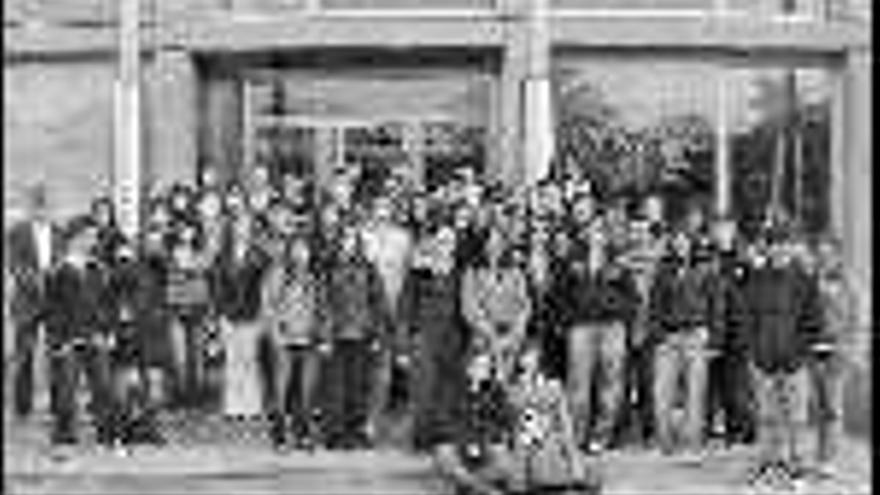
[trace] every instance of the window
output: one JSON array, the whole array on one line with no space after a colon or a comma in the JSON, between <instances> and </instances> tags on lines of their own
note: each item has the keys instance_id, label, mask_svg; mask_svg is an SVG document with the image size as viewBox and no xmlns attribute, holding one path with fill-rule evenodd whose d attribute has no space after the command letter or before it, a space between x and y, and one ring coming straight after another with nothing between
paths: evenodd
<instances>
[{"instance_id":1,"label":"window","mask_svg":"<svg viewBox=\"0 0 880 495\"><path fill-rule=\"evenodd\" d=\"M550 0L553 8L564 10L593 10L616 11L669 11L673 12L685 10L692 11L711 11L715 0Z\"/></svg>"},{"instance_id":2,"label":"window","mask_svg":"<svg viewBox=\"0 0 880 495\"><path fill-rule=\"evenodd\" d=\"M320 0L322 8L330 10L338 9L353 10L433 10L439 11L450 10L489 10L496 7L496 0Z\"/></svg>"},{"instance_id":3,"label":"window","mask_svg":"<svg viewBox=\"0 0 880 495\"><path fill-rule=\"evenodd\" d=\"M749 235L770 215L777 215L811 233L823 232L830 227L831 131L832 72L821 66L786 67L758 62L741 66L731 66L722 61L695 62L642 59L630 61L572 57L560 60L556 76L557 108L557 139L561 168L578 168L591 177L601 194L636 197L649 190L661 190L667 200L667 211L674 220L685 205L696 202L715 212L720 190L729 193L729 210ZM719 169L728 172L723 178L716 175Z\"/></svg>"},{"instance_id":4,"label":"window","mask_svg":"<svg viewBox=\"0 0 880 495\"><path fill-rule=\"evenodd\" d=\"M573 167L587 173L601 197L629 196L636 197L658 188L668 192L667 212L675 218L690 201L710 202L714 188L715 153L717 148L715 125L718 107L718 92L714 83L718 69L712 65L698 62L659 61L648 59L621 62L604 59L574 57L560 62L557 74L557 144L561 166L570 171Z\"/></svg>"}]
</instances>

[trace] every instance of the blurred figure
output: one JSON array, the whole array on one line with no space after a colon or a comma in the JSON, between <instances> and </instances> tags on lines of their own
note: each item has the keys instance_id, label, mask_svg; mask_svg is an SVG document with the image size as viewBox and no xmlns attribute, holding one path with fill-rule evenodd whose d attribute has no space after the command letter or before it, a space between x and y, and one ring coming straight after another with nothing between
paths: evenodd
<instances>
[{"instance_id":1,"label":"blurred figure","mask_svg":"<svg viewBox=\"0 0 880 495\"><path fill-rule=\"evenodd\" d=\"M807 424L807 409L803 393L807 388L798 382L806 378L805 369L809 357L810 347L822 341L822 309L817 284L793 262L786 233L782 229L769 232L769 248L756 251L751 269L747 271L743 284L743 328L748 346L759 406L758 438L760 447L758 463L751 474L754 480L773 474L780 474L789 481L804 475L800 449L798 444Z\"/></svg>"},{"instance_id":2,"label":"blurred figure","mask_svg":"<svg viewBox=\"0 0 880 495\"><path fill-rule=\"evenodd\" d=\"M227 208L231 214L229 231L219 266L217 300L225 349L225 357L223 406L225 415L236 417L256 416L263 411L258 363L258 344L261 333L260 311L262 305L260 289L268 262L267 256L254 242L255 222L239 189L234 185L227 194Z\"/></svg>"},{"instance_id":3,"label":"blurred figure","mask_svg":"<svg viewBox=\"0 0 880 495\"><path fill-rule=\"evenodd\" d=\"M489 353L477 353L470 357L466 367L467 377L459 408L460 414L455 434L438 440L433 453L434 461L441 478L449 484L454 493L486 495L504 495L512 487L513 461L508 444L517 419L516 412L508 399L504 385L497 380L498 373L494 368L494 359Z\"/></svg>"},{"instance_id":4,"label":"blurred figure","mask_svg":"<svg viewBox=\"0 0 880 495\"><path fill-rule=\"evenodd\" d=\"M52 422L50 440L55 445L77 443L78 387L81 377L85 374L91 397L89 408L94 420L98 443L110 447L113 441L112 421L113 408L109 352L113 343L110 322L111 299L105 281L107 277L106 268L96 259L97 229L89 220L80 220L72 223L63 257L46 282L46 302L48 310L46 317L47 345L49 354Z\"/></svg>"},{"instance_id":5,"label":"blurred figure","mask_svg":"<svg viewBox=\"0 0 880 495\"><path fill-rule=\"evenodd\" d=\"M90 215L91 220L95 223L97 230L97 242L95 247L97 259L106 266L111 267L115 264L117 250L125 241L125 237L117 224L114 205L111 199L106 197L100 197L92 202L91 206Z\"/></svg>"},{"instance_id":6,"label":"blurred figure","mask_svg":"<svg viewBox=\"0 0 880 495\"><path fill-rule=\"evenodd\" d=\"M343 228L339 241L340 246L332 267L328 273L328 311L330 323L325 341L331 346L323 351L330 353L330 364L323 381L327 390L329 415L326 436L328 447L348 449L369 446L370 436L368 431L371 355L378 355L381 349L380 342L383 316L380 312L384 301L383 287L374 266L366 259L358 230L350 225Z\"/></svg>"},{"instance_id":7,"label":"blurred figure","mask_svg":"<svg viewBox=\"0 0 880 495\"><path fill-rule=\"evenodd\" d=\"M18 417L25 418L33 411L35 358L40 326L45 322L47 307L45 290L46 278L51 268L61 257L61 231L50 222L45 187L41 184L30 189L28 199L28 217L10 228L6 241L5 261L11 280L10 306L9 310L12 324L15 328L14 341L9 343L13 348L14 363L10 371L13 378L14 411Z\"/></svg>"},{"instance_id":8,"label":"blurred figure","mask_svg":"<svg viewBox=\"0 0 880 495\"><path fill-rule=\"evenodd\" d=\"M147 266L137 259L134 246L126 240L117 247L117 260L108 280L111 310L110 321L114 343L111 355L112 361L114 412L113 436L115 441L125 444L146 442L151 443L161 443L161 438L156 421L157 403L154 388L161 385L155 378L155 373L159 370L149 358L148 340L154 330L151 313L153 309L148 306L157 302L154 294L156 290L155 281L151 279Z\"/></svg>"},{"instance_id":9,"label":"blurred figure","mask_svg":"<svg viewBox=\"0 0 880 495\"><path fill-rule=\"evenodd\" d=\"M364 254L373 266L381 284L383 298L377 301L380 305L374 311L380 318L373 321L378 327L373 330L379 334L379 349L372 364L369 427L375 441L382 443L387 439L384 424L384 415L389 412L392 400L391 388L394 370L405 366L410 346L406 322L401 312L401 299L404 295L404 283L409 267L413 243L412 235L395 220L393 204L389 197L383 196L374 199L371 221L362 230Z\"/></svg>"},{"instance_id":10,"label":"blurred figure","mask_svg":"<svg viewBox=\"0 0 880 495\"><path fill-rule=\"evenodd\" d=\"M822 336L812 347L813 354L810 365L812 389L815 393L815 402L817 417L817 439L816 459L819 475L833 476L832 463L839 450L839 444L843 436L843 386L847 364L846 350L849 337L855 327L855 297L847 277L841 251L841 244L836 238L827 237L821 239L816 247L817 272L824 329Z\"/></svg>"},{"instance_id":11,"label":"blurred figure","mask_svg":"<svg viewBox=\"0 0 880 495\"><path fill-rule=\"evenodd\" d=\"M661 262L650 297L650 326L649 339L656 345L653 394L656 434L661 450L668 454L673 452L679 443L677 437L676 404L681 395L684 403L683 420L685 445L691 454L699 455L703 442L708 358L707 349L712 347L710 326L711 290L710 272L703 261L697 263L691 239L685 231L679 231L672 237L670 254ZM678 386L684 380L684 391Z\"/></svg>"},{"instance_id":12,"label":"blurred figure","mask_svg":"<svg viewBox=\"0 0 880 495\"><path fill-rule=\"evenodd\" d=\"M511 378L516 355L526 334L527 326L532 309L525 274L510 260L510 249L507 241L498 229L491 231L484 247L484 258L481 264L465 272L462 288L462 314L474 333L472 346L481 352L488 352L497 362L498 379L505 384Z\"/></svg>"},{"instance_id":13,"label":"blurred figure","mask_svg":"<svg viewBox=\"0 0 880 495\"><path fill-rule=\"evenodd\" d=\"M318 353L326 322L327 303L325 290L311 260L311 248L303 232L277 245L262 287L262 311L271 347L269 370L263 380L267 387L272 440L276 447L285 447L291 434L294 447L310 448L314 445L316 426L313 422L315 404L314 400L320 363ZM279 222L292 221L281 218Z\"/></svg>"},{"instance_id":14,"label":"blurred figure","mask_svg":"<svg viewBox=\"0 0 880 495\"><path fill-rule=\"evenodd\" d=\"M456 235L452 227L441 224L431 226L420 243L416 258L408 276L406 294L410 326L415 344L415 356L413 384L413 404L414 416L413 441L416 448L420 450L431 448L441 440L449 437L457 426L455 408L459 402L464 380L464 361L462 357L467 348L465 328L459 312L460 273L455 265L454 252L456 244Z\"/></svg>"},{"instance_id":15,"label":"blurred figure","mask_svg":"<svg viewBox=\"0 0 880 495\"><path fill-rule=\"evenodd\" d=\"M176 235L171 238L166 277L166 300L171 316L171 332L176 364L176 391L175 404L182 406L194 406L201 403L204 398L204 348L206 325L210 302L209 273L210 264L203 250L203 237L195 224L180 224L177 229Z\"/></svg>"},{"instance_id":16,"label":"blurred figure","mask_svg":"<svg viewBox=\"0 0 880 495\"><path fill-rule=\"evenodd\" d=\"M755 436L754 391L748 361L747 343L742 337L740 316L742 312L742 284L746 267L738 246L736 224L731 220L721 220L716 225L714 234L716 250L714 270L716 274L712 314L713 327L718 336L717 354L709 365L707 425L712 434L721 435L727 444L748 444L753 442Z\"/></svg>"},{"instance_id":17,"label":"blurred figure","mask_svg":"<svg viewBox=\"0 0 880 495\"><path fill-rule=\"evenodd\" d=\"M596 231L591 243L587 245L580 244L566 261L566 267L555 289L561 323L566 333L568 349L568 378L569 395L572 405L575 434L580 447L591 453L598 453L610 447L625 389L624 374L629 327L632 322L639 303L638 293L630 275L613 259L609 259L607 241L601 231ZM590 398L595 385L600 404L594 405Z\"/></svg>"},{"instance_id":18,"label":"blurred figure","mask_svg":"<svg viewBox=\"0 0 880 495\"><path fill-rule=\"evenodd\" d=\"M519 493L595 493L599 488L596 474L589 471L579 450L570 411L561 382L547 378L544 366L546 362L539 342L530 340L524 347L518 361L519 372L511 390L511 404L517 416L513 434L510 484Z\"/></svg>"}]
</instances>

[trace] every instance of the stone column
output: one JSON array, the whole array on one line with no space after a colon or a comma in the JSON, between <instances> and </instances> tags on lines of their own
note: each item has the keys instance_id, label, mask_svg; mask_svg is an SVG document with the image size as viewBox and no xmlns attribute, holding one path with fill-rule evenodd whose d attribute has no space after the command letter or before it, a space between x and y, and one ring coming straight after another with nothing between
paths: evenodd
<instances>
[{"instance_id":1,"label":"stone column","mask_svg":"<svg viewBox=\"0 0 880 495\"><path fill-rule=\"evenodd\" d=\"M871 218L872 214L872 190L871 186L872 160L872 55L870 48L859 48L849 52L844 76L845 122L842 132L845 141L846 157L844 177L845 185L845 195L843 205L843 239L846 261L852 277L856 292L859 296L858 307L858 322L861 329L869 332L871 324L872 238Z\"/></svg>"},{"instance_id":2,"label":"stone column","mask_svg":"<svg viewBox=\"0 0 880 495\"><path fill-rule=\"evenodd\" d=\"M151 182L166 185L179 180L187 181L195 179L197 164L197 81L196 72L190 54L183 49L175 48L166 48L157 52L151 74L151 112L150 153L151 159L150 176Z\"/></svg>"},{"instance_id":3,"label":"stone column","mask_svg":"<svg viewBox=\"0 0 880 495\"><path fill-rule=\"evenodd\" d=\"M525 183L532 184L544 177L548 171L554 150L554 135L550 72L551 38L548 8L549 0L532 0L528 20L528 65L526 77L523 83L525 106L523 114L523 165Z\"/></svg>"},{"instance_id":4,"label":"stone column","mask_svg":"<svg viewBox=\"0 0 880 495\"><path fill-rule=\"evenodd\" d=\"M118 71L114 89L114 131L113 199L122 230L129 236L135 235L138 230L141 175L141 157L142 145L140 74L140 0L125 0L120 3L118 41Z\"/></svg>"},{"instance_id":5,"label":"stone column","mask_svg":"<svg viewBox=\"0 0 880 495\"><path fill-rule=\"evenodd\" d=\"M505 43L499 87L498 107L500 126L498 137L498 145L497 162L492 170L487 171L488 178L500 180L507 185L521 182L523 175L522 140L524 136L522 124L524 98L522 92L522 83L528 72L528 0L503 0Z\"/></svg>"}]
</instances>

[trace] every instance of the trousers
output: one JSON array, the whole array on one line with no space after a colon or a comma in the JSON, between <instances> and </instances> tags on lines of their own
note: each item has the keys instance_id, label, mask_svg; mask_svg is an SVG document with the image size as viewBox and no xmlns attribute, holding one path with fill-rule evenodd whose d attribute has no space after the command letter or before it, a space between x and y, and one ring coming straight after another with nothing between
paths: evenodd
<instances>
[{"instance_id":1,"label":"trousers","mask_svg":"<svg viewBox=\"0 0 880 495\"><path fill-rule=\"evenodd\" d=\"M568 336L569 368L567 375L570 401L576 439L580 442L586 442L592 438L606 445L610 443L624 392L624 366L626 354L626 337L625 326L621 321L607 323L592 323L576 325L570 329ZM597 408L592 402L592 390L595 384L598 392L599 403Z\"/></svg>"},{"instance_id":2,"label":"trousers","mask_svg":"<svg viewBox=\"0 0 880 495\"><path fill-rule=\"evenodd\" d=\"M702 446L706 398L707 368L706 346L708 339L708 329L703 327L683 329L667 334L655 349L654 366L653 398L655 417L656 438L662 450L669 452L674 449L678 441L679 423L676 411L681 404L683 412L682 422L685 442L690 448L696 449Z\"/></svg>"}]
</instances>

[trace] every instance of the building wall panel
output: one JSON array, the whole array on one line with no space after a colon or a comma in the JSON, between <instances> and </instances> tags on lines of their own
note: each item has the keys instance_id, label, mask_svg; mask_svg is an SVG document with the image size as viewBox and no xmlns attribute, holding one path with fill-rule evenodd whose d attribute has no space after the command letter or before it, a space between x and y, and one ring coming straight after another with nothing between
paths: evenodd
<instances>
[{"instance_id":1,"label":"building wall panel","mask_svg":"<svg viewBox=\"0 0 880 495\"><path fill-rule=\"evenodd\" d=\"M25 188L39 180L46 180L53 213L58 218L84 212L90 199L109 183L112 159L113 65L105 61L39 62L4 64L4 212L7 220L21 213Z\"/></svg>"}]
</instances>

